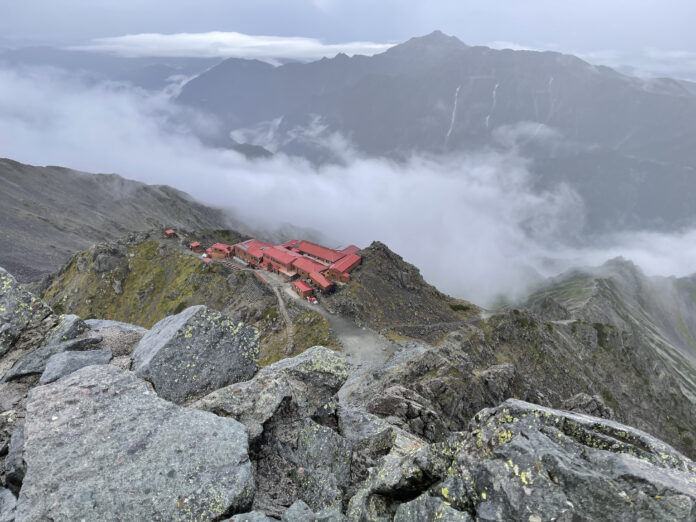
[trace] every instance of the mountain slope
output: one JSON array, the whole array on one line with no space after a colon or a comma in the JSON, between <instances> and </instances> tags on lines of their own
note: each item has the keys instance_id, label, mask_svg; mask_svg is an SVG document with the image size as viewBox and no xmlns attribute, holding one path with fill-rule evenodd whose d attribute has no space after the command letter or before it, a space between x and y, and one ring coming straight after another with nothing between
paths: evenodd
<instances>
[{"instance_id":1,"label":"mountain slope","mask_svg":"<svg viewBox=\"0 0 696 522\"><path fill-rule=\"evenodd\" d=\"M4 245L0 252L0 266L4 266L22 281L35 280L56 269L77 251L83 250L95 243L117 238L131 231L143 231L166 226L194 229L226 228L227 218L221 211L209 208L195 201L189 196L168 186L150 186L114 175L95 175L57 167L37 167L23 164L7 159L0 159L0 239Z\"/></svg>"}]
</instances>

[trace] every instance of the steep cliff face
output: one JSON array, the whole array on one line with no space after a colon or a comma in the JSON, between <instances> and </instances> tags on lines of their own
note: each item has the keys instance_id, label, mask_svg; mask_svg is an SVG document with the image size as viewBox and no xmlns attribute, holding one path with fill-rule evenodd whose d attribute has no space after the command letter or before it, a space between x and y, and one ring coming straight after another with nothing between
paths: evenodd
<instances>
[{"instance_id":1,"label":"steep cliff face","mask_svg":"<svg viewBox=\"0 0 696 522\"><path fill-rule=\"evenodd\" d=\"M465 321L478 313L479 309L473 304L447 296L425 281L417 268L408 263L382 243L374 242L360 253L363 259L362 264L352 273L350 282L325 299L328 308L352 319L359 324L383 331L395 337L403 336L432 341L457 328Z\"/></svg>"}]
</instances>

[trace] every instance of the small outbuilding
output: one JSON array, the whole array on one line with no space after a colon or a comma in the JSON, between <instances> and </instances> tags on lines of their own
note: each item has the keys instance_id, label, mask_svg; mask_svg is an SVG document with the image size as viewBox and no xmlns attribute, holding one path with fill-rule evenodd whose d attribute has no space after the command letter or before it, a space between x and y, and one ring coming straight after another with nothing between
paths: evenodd
<instances>
[{"instance_id":1,"label":"small outbuilding","mask_svg":"<svg viewBox=\"0 0 696 522\"><path fill-rule=\"evenodd\" d=\"M309 297L313 295L313 290L306 282L302 281L295 281L293 284L293 288L298 295L303 298Z\"/></svg>"},{"instance_id":2,"label":"small outbuilding","mask_svg":"<svg viewBox=\"0 0 696 522\"><path fill-rule=\"evenodd\" d=\"M191 243L190 244L190 250L196 253L201 253L202 251L202 247L200 243L201 242L193 242Z\"/></svg>"},{"instance_id":3,"label":"small outbuilding","mask_svg":"<svg viewBox=\"0 0 696 522\"><path fill-rule=\"evenodd\" d=\"M164 231L166 237L169 238L176 238L178 237L176 233L173 229L168 229Z\"/></svg>"},{"instance_id":4,"label":"small outbuilding","mask_svg":"<svg viewBox=\"0 0 696 522\"><path fill-rule=\"evenodd\" d=\"M313 272L310 276L310 280L325 294L330 293L334 288L334 284L321 274L317 272Z\"/></svg>"}]
</instances>

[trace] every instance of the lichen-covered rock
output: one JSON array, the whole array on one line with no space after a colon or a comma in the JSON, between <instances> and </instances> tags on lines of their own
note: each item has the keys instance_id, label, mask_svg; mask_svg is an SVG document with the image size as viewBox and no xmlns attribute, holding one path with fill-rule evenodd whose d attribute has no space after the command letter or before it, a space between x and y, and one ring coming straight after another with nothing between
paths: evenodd
<instances>
[{"instance_id":1,"label":"lichen-covered rock","mask_svg":"<svg viewBox=\"0 0 696 522\"><path fill-rule=\"evenodd\" d=\"M154 325L143 337L133 352L133 368L136 374L152 383L159 396L176 403L182 403L199 397L230 384L250 379L257 371L259 333L257 329L233 321L219 312L203 306L193 306L177 315L165 318Z\"/></svg>"},{"instance_id":2,"label":"lichen-covered rock","mask_svg":"<svg viewBox=\"0 0 696 522\"><path fill-rule=\"evenodd\" d=\"M343 515L340 509L336 508L330 508L319 511L315 515L315 522L347 522L348 519Z\"/></svg>"},{"instance_id":3,"label":"lichen-covered rock","mask_svg":"<svg viewBox=\"0 0 696 522\"><path fill-rule=\"evenodd\" d=\"M38 345L48 330L54 325L55 319L51 310L45 303L22 288L12 275L0 267L0 358L18 344Z\"/></svg>"},{"instance_id":4,"label":"lichen-covered rock","mask_svg":"<svg viewBox=\"0 0 696 522\"><path fill-rule=\"evenodd\" d=\"M465 522L474 522L469 513L458 511L449 506L445 501L439 498L424 494L413 500L402 504L398 507L394 518L394 522L454 522L458 521Z\"/></svg>"},{"instance_id":5,"label":"lichen-covered rock","mask_svg":"<svg viewBox=\"0 0 696 522\"><path fill-rule=\"evenodd\" d=\"M72 351L59 353L54 355L47 361L45 369L39 381L40 384L47 384L55 381L85 366L108 364L112 357L112 352L108 349L100 349L81 352Z\"/></svg>"},{"instance_id":6,"label":"lichen-covered rock","mask_svg":"<svg viewBox=\"0 0 696 522\"><path fill-rule=\"evenodd\" d=\"M159 398L148 385L133 374L108 365L86 367L52 384L35 388L30 392L27 408L24 457L27 469L17 507L17 520L208 520L248 511L253 499L254 481L248 456L246 429L236 421L181 407Z\"/></svg>"},{"instance_id":7,"label":"lichen-covered rock","mask_svg":"<svg viewBox=\"0 0 696 522\"><path fill-rule=\"evenodd\" d=\"M94 338L86 338L76 339L59 343L54 345L46 346L33 351L18 360L4 376L0 382L6 382L18 379L24 376L34 374L40 374L44 372L48 360L54 355L68 351L76 351L83 350L90 346L97 344L102 341L99 336Z\"/></svg>"},{"instance_id":8,"label":"lichen-covered rock","mask_svg":"<svg viewBox=\"0 0 696 522\"><path fill-rule=\"evenodd\" d=\"M89 329L86 323L77 315L70 314L59 316L57 325L52 329L48 333L44 340L43 344L47 346L74 339Z\"/></svg>"},{"instance_id":9,"label":"lichen-covered rock","mask_svg":"<svg viewBox=\"0 0 696 522\"><path fill-rule=\"evenodd\" d=\"M25 463L23 458L24 446L24 438L23 427L16 427L12 434L7 456L6 455L4 464L6 485L13 493L18 494L25 475L26 469Z\"/></svg>"},{"instance_id":10,"label":"lichen-covered rock","mask_svg":"<svg viewBox=\"0 0 696 522\"><path fill-rule=\"evenodd\" d=\"M113 320L95 319L89 319L85 321L90 330L100 330L106 328L117 328L124 331L140 333L144 335L147 331L147 329L140 326Z\"/></svg>"},{"instance_id":11,"label":"lichen-covered rock","mask_svg":"<svg viewBox=\"0 0 696 522\"><path fill-rule=\"evenodd\" d=\"M15 522L15 510L17 501L15 497L10 490L0 487L0 522Z\"/></svg>"},{"instance_id":12,"label":"lichen-covered rock","mask_svg":"<svg viewBox=\"0 0 696 522\"><path fill-rule=\"evenodd\" d=\"M564 516L569 520L573 515L596 520L694 520L696 516L696 464L666 444L641 431L608 420L541 407L515 400L509 400L496 408L481 411L472 422L471 435L483 458L474 471L477 499L476 512L478 519L483 521L524 519L551 520Z\"/></svg>"},{"instance_id":13,"label":"lichen-covered rock","mask_svg":"<svg viewBox=\"0 0 696 522\"><path fill-rule=\"evenodd\" d=\"M120 365L130 368L132 352L147 331L146 329L138 326L116 321L104 320L87 320L86 322L90 329L90 336L98 335L103 339L100 347L111 350L115 358L124 357L128 357L128 364Z\"/></svg>"},{"instance_id":14,"label":"lichen-covered rock","mask_svg":"<svg viewBox=\"0 0 696 522\"><path fill-rule=\"evenodd\" d=\"M307 504L300 500L298 500L291 505L283 514L281 518L281 522L315 522L315 516L313 512Z\"/></svg>"}]
</instances>

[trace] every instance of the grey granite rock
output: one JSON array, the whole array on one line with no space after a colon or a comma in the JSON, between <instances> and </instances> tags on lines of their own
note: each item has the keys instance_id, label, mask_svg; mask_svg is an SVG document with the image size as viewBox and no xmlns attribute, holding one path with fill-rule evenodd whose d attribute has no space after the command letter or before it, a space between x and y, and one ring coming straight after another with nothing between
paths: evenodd
<instances>
[{"instance_id":1,"label":"grey granite rock","mask_svg":"<svg viewBox=\"0 0 696 522\"><path fill-rule=\"evenodd\" d=\"M33 351L18 360L4 376L0 382L6 382L20 378L27 375L43 373L48 361L53 355L69 351L74 351L83 350L90 346L97 344L102 341L99 336L94 338L86 338L76 339L59 343L54 345L46 346Z\"/></svg>"},{"instance_id":2,"label":"grey granite rock","mask_svg":"<svg viewBox=\"0 0 696 522\"><path fill-rule=\"evenodd\" d=\"M10 490L6 489L0 487L0 522L15 522L15 510L17 501L15 497Z\"/></svg>"},{"instance_id":3,"label":"grey granite rock","mask_svg":"<svg viewBox=\"0 0 696 522\"><path fill-rule=\"evenodd\" d=\"M52 345L77 338L80 335L89 329L85 322L77 315L68 314L59 316L57 325L49 331L43 343L44 346Z\"/></svg>"},{"instance_id":4,"label":"grey granite rock","mask_svg":"<svg viewBox=\"0 0 696 522\"><path fill-rule=\"evenodd\" d=\"M176 403L182 403L199 397L230 384L250 379L257 371L259 333L257 329L233 321L221 313L203 306L195 306L187 309L177 315L168 317L158 322L143 337L133 352L133 368L136 374L152 383L159 396Z\"/></svg>"},{"instance_id":5,"label":"grey granite rock","mask_svg":"<svg viewBox=\"0 0 696 522\"><path fill-rule=\"evenodd\" d=\"M34 388L29 395L25 428L25 458L27 470L17 507L17 520L30 520L208 520L248 511L253 499L254 481L248 456L246 429L236 421L181 407L159 398L148 385L133 374L108 365L85 367L54 383Z\"/></svg>"},{"instance_id":6,"label":"grey granite rock","mask_svg":"<svg viewBox=\"0 0 696 522\"><path fill-rule=\"evenodd\" d=\"M117 328L123 331L143 334L147 333L147 329L139 326L114 320L94 319L89 319L84 322L89 328L94 331L107 328Z\"/></svg>"},{"instance_id":7,"label":"grey granite rock","mask_svg":"<svg viewBox=\"0 0 696 522\"><path fill-rule=\"evenodd\" d=\"M41 384L47 384L55 381L85 366L108 364L112 358L112 352L108 349L100 349L81 352L73 351L64 352L53 355L48 361L39 382Z\"/></svg>"},{"instance_id":8,"label":"grey granite rock","mask_svg":"<svg viewBox=\"0 0 696 522\"><path fill-rule=\"evenodd\" d=\"M250 513L239 514L234 516L227 520L227 522L274 522L274 520L268 517L264 514L258 511L248 512Z\"/></svg>"}]
</instances>

